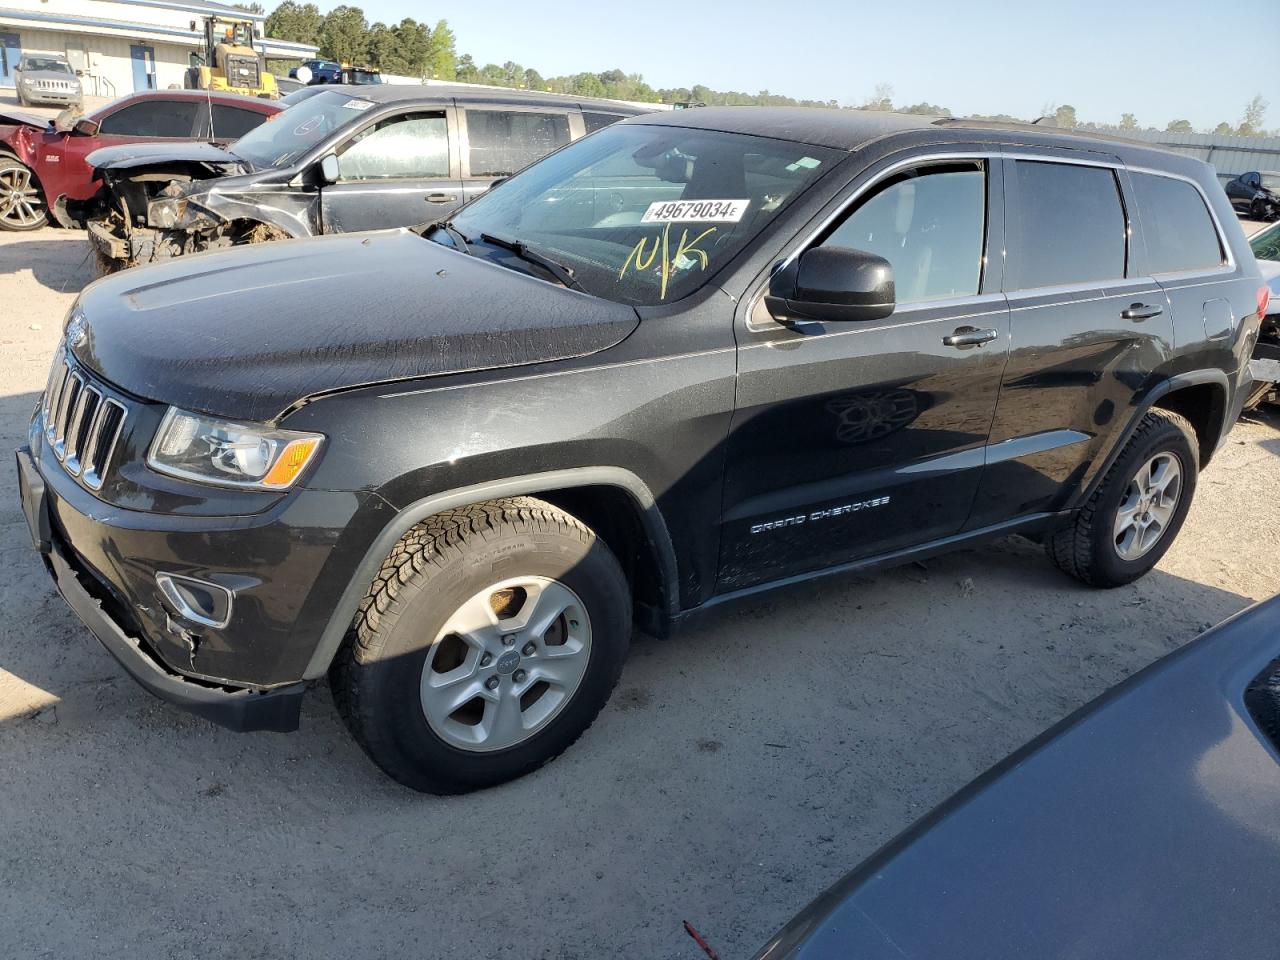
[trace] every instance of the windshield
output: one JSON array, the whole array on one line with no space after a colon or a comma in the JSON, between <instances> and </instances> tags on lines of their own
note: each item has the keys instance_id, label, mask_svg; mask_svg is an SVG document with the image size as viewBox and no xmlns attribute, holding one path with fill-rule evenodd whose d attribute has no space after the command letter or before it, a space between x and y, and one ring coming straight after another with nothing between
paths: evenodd
<instances>
[{"instance_id":1,"label":"windshield","mask_svg":"<svg viewBox=\"0 0 1280 960\"><path fill-rule=\"evenodd\" d=\"M46 71L70 74L72 72L68 63L60 60L48 58L33 57L25 60L21 66L24 71L32 72L39 71Z\"/></svg>"},{"instance_id":2,"label":"windshield","mask_svg":"<svg viewBox=\"0 0 1280 960\"><path fill-rule=\"evenodd\" d=\"M259 126L231 145L232 152L259 167L285 167L295 162L332 133L356 120L367 110L374 106L372 102L335 91L325 91L291 107L268 122Z\"/></svg>"},{"instance_id":3,"label":"windshield","mask_svg":"<svg viewBox=\"0 0 1280 960\"><path fill-rule=\"evenodd\" d=\"M1271 261L1280 261L1280 222L1271 225L1253 236L1249 242L1256 259Z\"/></svg>"},{"instance_id":4,"label":"windshield","mask_svg":"<svg viewBox=\"0 0 1280 960\"><path fill-rule=\"evenodd\" d=\"M769 224L773 218L842 156L838 151L799 143L672 126L623 124L604 129L544 159L464 208L451 225L470 242L483 245L483 234L516 242L573 270L581 289L607 299L639 305L666 303L694 292Z\"/></svg>"}]
</instances>

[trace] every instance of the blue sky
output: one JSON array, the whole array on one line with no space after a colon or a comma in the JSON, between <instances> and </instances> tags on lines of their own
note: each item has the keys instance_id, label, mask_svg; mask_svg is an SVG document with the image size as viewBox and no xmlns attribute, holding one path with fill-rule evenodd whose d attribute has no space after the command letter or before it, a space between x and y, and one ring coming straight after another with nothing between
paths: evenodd
<instances>
[{"instance_id":1,"label":"blue sky","mask_svg":"<svg viewBox=\"0 0 1280 960\"><path fill-rule=\"evenodd\" d=\"M1273 51L1280 11L1272 0L1237 5L1196 3L1185 0L1058 0L981 0L971 3L918 0L897 3L676 0L562 0L555 2L488 0L432 7L403 0L348 0L362 6L370 20L447 19L457 35L458 48L481 64L511 59L548 75L617 68L640 73L655 87L705 85L754 92L764 89L793 96L861 103L881 81L893 85L895 103L933 102L959 113L1007 113L1032 118L1047 104L1072 104L1081 119L1117 123L1122 112L1135 112L1140 124L1163 127L1170 119L1188 118L1197 128L1240 120L1246 102L1257 92L1273 102L1265 126L1280 127L1280 73L1257 44L1267 34ZM1252 8L1259 32L1251 45L1239 18Z\"/></svg>"}]
</instances>

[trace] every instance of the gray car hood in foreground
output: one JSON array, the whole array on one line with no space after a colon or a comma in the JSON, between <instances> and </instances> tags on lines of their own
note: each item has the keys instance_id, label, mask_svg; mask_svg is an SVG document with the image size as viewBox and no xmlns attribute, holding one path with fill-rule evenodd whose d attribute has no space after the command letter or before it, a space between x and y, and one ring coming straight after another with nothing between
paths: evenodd
<instances>
[{"instance_id":1,"label":"gray car hood in foreground","mask_svg":"<svg viewBox=\"0 0 1280 960\"><path fill-rule=\"evenodd\" d=\"M454 251L404 230L277 242L191 256L114 275L90 285L79 298L86 332L70 344L75 357L113 384L140 397L236 419L270 421L300 399L341 388L489 368L510 367L586 355L617 344L634 330L639 320L633 308L600 299Z\"/></svg>"},{"instance_id":2,"label":"gray car hood in foreground","mask_svg":"<svg viewBox=\"0 0 1280 960\"><path fill-rule=\"evenodd\" d=\"M1190 960L1277 957L1276 884L1280 871L1280 760L1244 705L1245 691L1280 653L1280 597L1250 608L1092 703L970 785L819 898L770 941L757 960ZM1249 696L1277 704L1274 677Z\"/></svg>"}]
</instances>

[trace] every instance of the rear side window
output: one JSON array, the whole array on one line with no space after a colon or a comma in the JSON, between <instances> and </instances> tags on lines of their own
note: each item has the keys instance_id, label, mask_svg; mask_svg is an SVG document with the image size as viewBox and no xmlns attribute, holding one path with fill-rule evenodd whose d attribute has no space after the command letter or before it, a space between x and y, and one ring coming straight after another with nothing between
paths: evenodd
<instances>
[{"instance_id":1,"label":"rear side window","mask_svg":"<svg viewBox=\"0 0 1280 960\"><path fill-rule=\"evenodd\" d=\"M1110 168L1021 160L1015 162L1015 195L1008 219L1010 227L1006 289L1014 290L1119 279L1126 275L1126 222L1115 175Z\"/></svg>"},{"instance_id":2,"label":"rear side window","mask_svg":"<svg viewBox=\"0 0 1280 960\"><path fill-rule=\"evenodd\" d=\"M469 170L472 177L501 177L510 175L568 142L570 138L567 115L518 111L469 110L466 115L469 141Z\"/></svg>"},{"instance_id":3,"label":"rear side window","mask_svg":"<svg viewBox=\"0 0 1280 960\"><path fill-rule=\"evenodd\" d=\"M197 102L189 100L180 101L156 99L150 99L124 107L101 121L100 133L110 135L169 138L188 138L192 136Z\"/></svg>"},{"instance_id":4,"label":"rear side window","mask_svg":"<svg viewBox=\"0 0 1280 960\"><path fill-rule=\"evenodd\" d=\"M821 245L850 247L883 256L892 265L898 302L907 303L976 295L980 287L985 229L986 179L984 169L970 164L907 172L886 182L825 239Z\"/></svg>"},{"instance_id":5,"label":"rear side window","mask_svg":"<svg viewBox=\"0 0 1280 960\"><path fill-rule=\"evenodd\" d=\"M215 104L212 108L213 136L219 140L235 140L252 130L267 119L265 115L257 112L225 105Z\"/></svg>"},{"instance_id":6,"label":"rear side window","mask_svg":"<svg viewBox=\"0 0 1280 960\"><path fill-rule=\"evenodd\" d=\"M1220 266L1224 261L1218 233L1201 195L1193 185L1184 181L1150 174L1134 173L1132 179L1138 212L1145 238L1151 272L1156 274L1209 269Z\"/></svg>"},{"instance_id":7,"label":"rear side window","mask_svg":"<svg viewBox=\"0 0 1280 960\"><path fill-rule=\"evenodd\" d=\"M590 133L623 119L623 115L595 112L588 112L584 111L582 115L586 133Z\"/></svg>"}]
</instances>

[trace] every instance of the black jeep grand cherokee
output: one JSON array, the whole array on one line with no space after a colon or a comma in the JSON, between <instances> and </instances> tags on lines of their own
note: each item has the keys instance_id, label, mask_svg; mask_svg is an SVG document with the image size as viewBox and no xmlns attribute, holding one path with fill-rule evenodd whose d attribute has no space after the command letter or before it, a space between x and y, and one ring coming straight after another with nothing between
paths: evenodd
<instances>
[{"instance_id":1,"label":"black jeep grand cherokee","mask_svg":"<svg viewBox=\"0 0 1280 960\"><path fill-rule=\"evenodd\" d=\"M1055 564L1090 585L1116 586L1148 572L1178 533L1202 469L1232 423L1244 395L1261 294L1258 268L1208 165L1148 148L1032 128L826 110L708 109L626 121L561 149L431 229L337 236L194 257L97 282L79 298L19 462L26 513L61 593L127 670L158 695L236 729L294 729L306 684L327 674L345 722L383 770L417 790L461 792L522 775L563 751L592 723L619 677L634 622L658 634L735 597L822 574L890 564L1014 531L1042 538Z\"/></svg>"}]
</instances>

